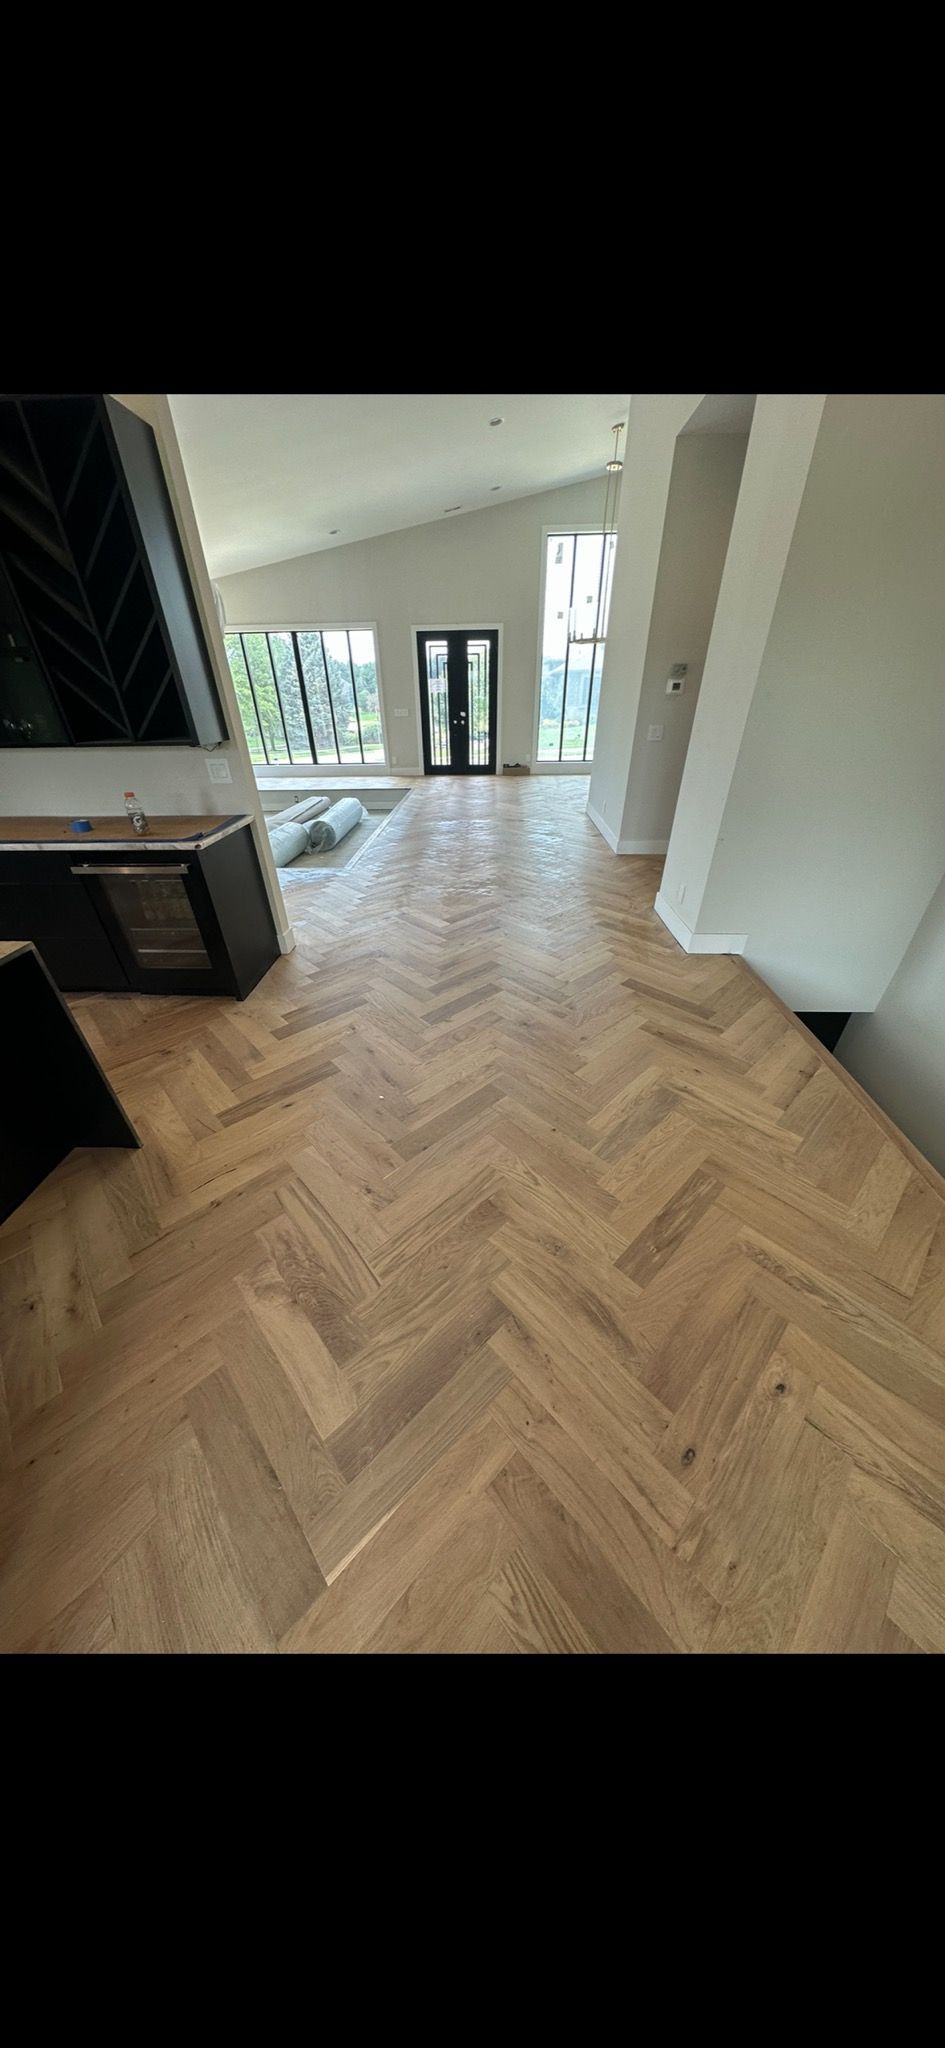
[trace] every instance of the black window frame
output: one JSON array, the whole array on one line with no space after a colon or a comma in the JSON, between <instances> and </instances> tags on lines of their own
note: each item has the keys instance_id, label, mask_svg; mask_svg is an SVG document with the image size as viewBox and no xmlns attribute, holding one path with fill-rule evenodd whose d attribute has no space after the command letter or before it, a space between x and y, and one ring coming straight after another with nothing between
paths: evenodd
<instances>
[{"instance_id":1,"label":"black window frame","mask_svg":"<svg viewBox=\"0 0 945 2048\"><path fill-rule=\"evenodd\" d=\"M364 766L383 767L389 766L381 694L376 627L373 623L364 625L325 625L224 627L222 637L229 662L230 644L238 642L254 711L258 743L249 729L237 691L237 703L250 751L261 746L263 761L254 761L254 767ZM344 634L360 759L350 753L342 755L325 636ZM365 756L363 727L364 707L360 706L351 642L352 633L371 634L378 701L378 720L381 755ZM318 638L326 696L332 724L335 752L319 752L298 639L300 634ZM285 747L285 757L271 758L246 643L248 637L264 639ZM290 642L311 759L294 756L279 676L271 645L274 638Z\"/></svg>"}]
</instances>

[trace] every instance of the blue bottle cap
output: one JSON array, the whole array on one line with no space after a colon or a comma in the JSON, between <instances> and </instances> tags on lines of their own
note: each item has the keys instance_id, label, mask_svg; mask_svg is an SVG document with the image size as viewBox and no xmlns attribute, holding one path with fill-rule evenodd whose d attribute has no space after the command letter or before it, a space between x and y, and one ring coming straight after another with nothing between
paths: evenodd
<instances>
[{"instance_id":1,"label":"blue bottle cap","mask_svg":"<svg viewBox=\"0 0 945 2048\"><path fill-rule=\"evenodd\" d=\"M74 832L78 833L89 832L93 829L90 819L77 819L70 822L70 829Z\"/></svg>"}]
</instances>

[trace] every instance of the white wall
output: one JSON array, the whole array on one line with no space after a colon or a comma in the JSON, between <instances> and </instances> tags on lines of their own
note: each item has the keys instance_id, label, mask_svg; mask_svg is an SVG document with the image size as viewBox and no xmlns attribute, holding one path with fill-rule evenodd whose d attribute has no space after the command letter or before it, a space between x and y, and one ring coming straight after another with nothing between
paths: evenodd
<instances>
[{"instance_id":1,"label":"white wall","mask_svg":"<svg viewBox=\"0 0 945 2048\"><path fill-rule=\"evenodd\" d=\"M683 434L677 439L669 489L620 840L656 852L667 850L693 722L748 442L747 434ZM666 683L674 662L689 664L682 696L667 697ZM662 725L662 741L647 740L650 724Z\"/></svg>"},{"instance_id":2,"label":"white wall","mask_svg":"<svg viewBox=\"0 0 945 2048\"><path fill-rule=\"evenodd\" d=\"M533 756L543 526L601 525L606 478L599 479L263 567L219 580L229 627L376 622L389 764L400 772L420 772L422 753L417 725L415 628L455 625L502 625L502 720L498 763L529 760Z\"/></svg>"},{"instance_id":3,"label":"white wall","mask_svg":"<svg viewBox=\"0 0 945 2048\"><path fill-rule=\"evenodd\" d=\"M167 398L162 394L114 394L124 404L148 421L154 430L230 738L211 752L197 747L156 747L0 749L0 810L6 814L76 816L120 813L125 789L131 788L151 815L250 813L265 882L284 951L294 942L261 817L256 785L225 655L203 551ZM230 784L210 783L206 766L210 758L225 758L232 772Z\"/></svg>"},{"instance_id":4,"label":"white wall","mask_svg":"<svg viewBox=\"0 0 945 2048\"><path fill-rule=\"evenodd\" d=\"M0 806L4 814L69 816L114 815L123 811L123 790L132 788L149 814L223 814L250 809L238 792L238 785L209 785L207 778L207 756L202 750L182 747L0 749Z\"/></svg>"},{"instance_id":5,"label":"white wall","mask_svg":"<svg viewBox=\"0 0 945 2048\"><path fill-rule=\"evenodd\" d=\"M759 394L756 400L742 477L660 892L689 929L744 931L744 926L711 927L701 914L702 902L774 612L823 409L824 395Z\"/></svg>"},{"instance_id":6,"label":"white wall","mask_svg":"<svg viewBox=\"0 0 945 2048\"><path fill-rule=\"evenodd\" d=\"M617 529L618 535L588 814L614 847L619 840L626 799L677 435L695 410L703 394L635 394L631 399Z\"/></svg>"},{"instance_id":7,"label":"white wall","mask_svg":"<svg viewBox=\"0 0 945 2048\"><path fill-rule=\"evenodd\" d=\"M901 963L873 1014L853 1016L836 1047L836 1056L934 1165L945 1174L945 908L945 879L938 888Z\"/></svg>"},{"instance_id":8,"label":"white wall","mask_svg":"<svg viewBox=\"0 0 945 2048\"><path fill-rule=\"evenodd\" d=\"M747 933L746 956L793 1009L870 1011L878 1004L945 870L945 686L945 396L831 394L826 404L699 915L700 930Z\"/></svg>"}]
</instances>

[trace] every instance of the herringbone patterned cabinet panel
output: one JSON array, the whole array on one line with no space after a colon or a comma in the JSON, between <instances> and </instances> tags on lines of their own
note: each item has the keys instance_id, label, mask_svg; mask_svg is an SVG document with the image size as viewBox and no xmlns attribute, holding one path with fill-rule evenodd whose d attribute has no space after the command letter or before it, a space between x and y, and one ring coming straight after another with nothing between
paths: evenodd
<instances>
[{"instance_id":1,"label":"herringbone patterned cabinet panel","mask_svg":"<svg viewBox=\"0 0 945 2048\"><path fill-rule=\"evenodd\" d=\"M21 1652L722 1653L938 1652L945 1644L945 1207L943 1186L737 959L684 956L652 912L660 862L612 857L584 815L585 781L552 779L420 783L351 872L291 885L298 944L247 1001L87 998L74 1009L144 1140L139 1154L75 1153L0 1230L0 1648Z\"/></svg>"}]
</instances>

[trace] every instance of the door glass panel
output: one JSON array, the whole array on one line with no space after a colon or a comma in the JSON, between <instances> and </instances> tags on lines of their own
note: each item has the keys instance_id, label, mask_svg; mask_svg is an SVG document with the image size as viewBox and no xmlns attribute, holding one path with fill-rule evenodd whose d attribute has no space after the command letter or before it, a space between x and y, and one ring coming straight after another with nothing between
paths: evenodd
<instances>
[{"instance_id":1,"label":"door glass panel","mask_svg":"<svg viewBox=\"0 0 945 2048\"><path fill-rule=\"evenodd\" d=\"M489 761L490 719L490 645L488 640L469 638L467 642L469 765L486 767Z\"/></svg>"},{"instance_id":2,"label":"door glass panel","mask_svg":"<svg viewBox=\"0 0 945 2048\"><path fill-rule=\"evenodd\" d=\"M427 672L427 695L429 719L431 765L435 767L449 767L451 763L447 672L447 644L445 640L428 639L425 643Z\"/></svg>"},{"instance_id":3,"label":"door glass panel","mask_svg":"<svg viewBox=\"0 0 945 2048\"><path fill-rule=\"evenodd\" d=\"M135 960L141 968L154 970L164 968L206 970L212 965L182 878L155 875L138 877L114 875L98 878Z\"/></svg>"}]
</instances>

